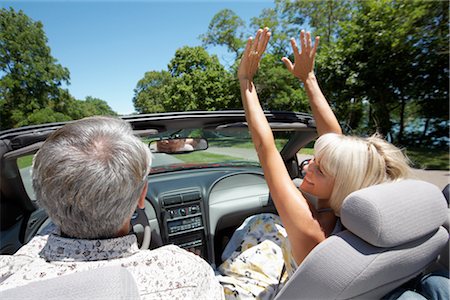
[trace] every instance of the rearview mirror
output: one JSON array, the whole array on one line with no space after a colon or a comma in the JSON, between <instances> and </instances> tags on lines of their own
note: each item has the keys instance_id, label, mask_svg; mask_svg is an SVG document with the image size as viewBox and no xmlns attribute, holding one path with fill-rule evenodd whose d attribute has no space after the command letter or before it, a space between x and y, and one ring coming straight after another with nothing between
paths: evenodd
<instances>
[{"instance_id":1,"label":"rearview mirror","mask_svg":"<svg viewBox=\"0 0 450 300\"><path fill-rule=\"evenodd\" d=\"M203 138L173 138L169 139L164 139L151 141L149 145L150 149L152 153L165 153L172 154L185 153L202 150L207 150L208 146L207 140Z\"/></svg>"}]
</instances>

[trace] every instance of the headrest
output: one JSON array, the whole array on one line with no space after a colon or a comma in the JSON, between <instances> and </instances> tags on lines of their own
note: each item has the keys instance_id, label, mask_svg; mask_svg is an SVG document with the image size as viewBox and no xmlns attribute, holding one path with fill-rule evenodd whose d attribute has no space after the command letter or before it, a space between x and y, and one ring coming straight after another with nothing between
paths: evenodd
<instances>
[{"instance_id":1,"label":"headrest","mask_svg":"<svg viewBox=\"0 0 450 300\"><path fill-rule=\"evenodd\" d=\"M444 223L447 217L447 204L442 192L434 185L423 181L407 179L397 182L380 184L356 191L347 196L343 203L340 214L342 224L350 231L372 245L379 247L394 247L409 242L433 232Z\"/></svg>"}]
</instances>

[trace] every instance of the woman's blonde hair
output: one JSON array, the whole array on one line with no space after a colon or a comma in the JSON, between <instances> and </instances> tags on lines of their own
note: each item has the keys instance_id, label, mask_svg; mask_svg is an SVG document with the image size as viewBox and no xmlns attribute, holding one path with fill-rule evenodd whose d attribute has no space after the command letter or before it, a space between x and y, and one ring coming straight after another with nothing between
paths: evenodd
<instances>
[{"instance_id":1,"label":"woman's blonde hair","mask_svg":"<svg viewBox=\"0 0 450 300\"><path fill-rule=\"evenodd\" d=\"M320 166L323 172L334 178L334 184L330 199L330 206L338 215L343 201L352 192L369 186L385 182L401 180L412 176L412 174L408 159L401 150L383 139L377 134L367 138L363 138L329 133L321 136L315 143L315 160Z\"/></svg>"}]
</instances>

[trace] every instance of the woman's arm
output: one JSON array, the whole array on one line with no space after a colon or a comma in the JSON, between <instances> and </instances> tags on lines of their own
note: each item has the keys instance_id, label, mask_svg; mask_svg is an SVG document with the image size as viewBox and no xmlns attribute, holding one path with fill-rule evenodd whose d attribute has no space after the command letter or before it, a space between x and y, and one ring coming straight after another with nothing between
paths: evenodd
<instances>
[{"instance_id":1,"label":"woman's arm","mask_svg":"<svg viewBox=\"0 0 450 300\"><path fill-rule=\"evenodd\" d=\"M335 133L342 134L341 127L322 92L319 86L314 73L314 64L315 56L319 42L319 37L316 37L314 46L312 46L311 36L309 32L305 33L302 29L300 36L301 50L299 52L295 39L291 38L291 44L294 54L294 65L287 57L283 57L282 60L285 64L287 68L292 74L303 82L307 93L314 118L316 122L317 130L319 135L322 135L326 133Z\"/></svg>"},{"instance_id":2,"label":"woman's arm","mask_svg":"<svg viewBox=\"0 0 450 300\"><path fill-rule=\"evenodd\" d=\"M270 33L267 28L257 32L254 41L250 38L248 41L239 66L238 74L242 99L247 121L258 156L263 169L265 178L269 187L271 194L278 212L286 229L291 244L293 256L299 265L303 260L316 245L325 239L325 235L317 221L313 217L307 201L293 183L287 171L281 156L276 147L272 131L268 123L260 104L253 82L253 77L257 71L259 62L270 38Z\"/></svg>"}]
</instances>

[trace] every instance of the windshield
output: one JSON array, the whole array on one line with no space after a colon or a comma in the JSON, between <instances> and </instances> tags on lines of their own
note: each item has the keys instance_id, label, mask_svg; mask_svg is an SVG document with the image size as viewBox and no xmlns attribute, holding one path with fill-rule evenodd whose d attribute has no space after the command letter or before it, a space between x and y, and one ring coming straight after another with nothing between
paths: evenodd
<instances>
[{"instance_id":1,"label":"windshield","mask_svg":"<svg viewBox=\"0 0 450 300\"><path fill-rule=\"evenodd\" d=\"M244 165L255 166L259 166L259 162L258 157L252 142L250 134L247 128L240 128L228 130L208 130L197 128L193 128L172 132L164 132L155 136L143 139L147 143L156 140L176 137L189 138L205 138L208 144L208 148L204 150L176 154L164 153L153 153L152 169L150 173L158 173L173 170L191 168L201 168L219 166L240 166ZM274 132L277 147L280 151L284 146L293 132L281 131Z\"/></svg>"},{"instance_id":2,"label":"windshield","mask_svg":"<svg viewBox=\"0 0 450 300\"><path fill-rule=\"evenodd\" d=\"M155 140L168 139L176 137L195 138L201 138L207 141L207 149L176 154L160 153L153 153L152 167L149 174L154 174L187 169L197 169L217 167L240 167L244 166L253 167L259 167L260 164L247 127L240 127L238 128L219 130L215 129L213 130L198 128L191 128L175 131L166 131L156 134L151 134L141 139L144 143L148 144ZM17 162L24 186L31 200L36 200L31 182L31 168L33 155L25 155L17 159ZM294 131L273 131L277 149L281 150L294 133Z\"/></svg>"}]
</instances>

